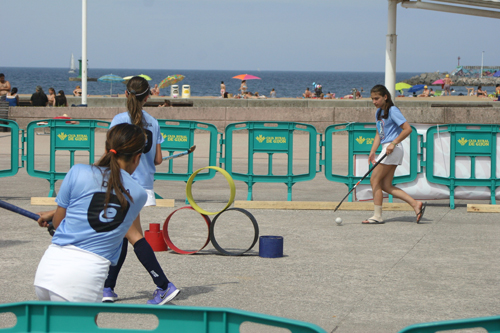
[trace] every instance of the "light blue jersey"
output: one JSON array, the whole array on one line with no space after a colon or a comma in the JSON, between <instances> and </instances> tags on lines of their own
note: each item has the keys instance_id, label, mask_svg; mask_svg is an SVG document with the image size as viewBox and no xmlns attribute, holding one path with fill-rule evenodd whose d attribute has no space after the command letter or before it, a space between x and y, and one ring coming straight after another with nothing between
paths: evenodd
<instances>
[{"instance_id":1,"label":"light blue jersey","mask_svg":"<svg viewBox=\"0 0 500 333\"><path fill-rule=\"evenodd\" d=\"M154 174L156 172L156 168L154 161L156 154L156 145L161 144L164 140L157 120L146 112L142 111L147 137L146 147L141 157L140 164L132 175L132 176L144 189L153 190ZM114 117L110 125L110 128L121 123L127 123L132 124L130 117L127 111L119 114Z\"/></svg>"},{"instance_id":2,"label":"light blue jersey","mask_svg":"<svg viewBox=\"0 0 500 333\"><path fill-rule=\"evenodd\" d=\"M106 212L104 212L105 195L107 190L107 185L101 171L106 169L89 165L77 164L72 167L64 179L56 199L58 206L66 209L66 215L57 229L52 239L52 243L61 246L72 245L84 250L94 253L107 259L114 265L117 263L120 254L124 236L140 212L147 199L147 195L144 189L125 171L121 169L122 184L135 201L131 203L127 195L128 207L122 211L117 197L112 195Z\"/></svg>"},{"instance_id":3,"label":"light blue jersey","mask_svg":"<svg viewBox=\"0 0 500 333\"><path fill-rule=\"evenodd\" d=\"M386 143L391 142L397 138L402 131L402 129L400 126L406 122L406 120L399 109L395 106L392 106L389 110L389 115L387 119L382 118L379 120L376 119L377 130L382 144ZM382 116L385 112L379 108L376 113L376 118L379 111L380 111Z\"/></svg>"}]
</instances>

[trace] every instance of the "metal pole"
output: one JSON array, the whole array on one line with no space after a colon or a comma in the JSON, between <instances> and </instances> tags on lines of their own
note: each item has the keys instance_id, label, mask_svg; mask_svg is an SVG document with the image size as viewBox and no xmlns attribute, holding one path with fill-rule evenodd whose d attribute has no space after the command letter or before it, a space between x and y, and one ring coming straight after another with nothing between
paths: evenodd
<instances>
[{"instance_id":1,"label":"metal pole","mask_svg":"<svg viewBox=\"0 0 500 333\"><path fill-rule=\"evenodd\" d=\"M484 51L482 51L482 55L481 68L481 73L480 77L482 78L483 74L483 63L484 55Z\"/></svg>"},{"instance_id":2,"label":"metal pole","mask_svg":"<svg viewBox=\"0 0 500 333\"><path fill-rule=\"evenodd\" d=\"M385 75L385 85L388 90L395 101L396 68L397 41L396 28L397 6L397 0L388 0L388 32L386 36L386 52Z\"/></svg>"},{"instance_id":3,"label":"metal pole","mask_svg":"<svg viewBox=\"0 0 500 333\"><path fill-rule=\"evenodd\" d=\"M87 0L82 0L82 71L81 75L82 91L82 99L81 104L87 104Z\"/></svg>"}]
</instances>

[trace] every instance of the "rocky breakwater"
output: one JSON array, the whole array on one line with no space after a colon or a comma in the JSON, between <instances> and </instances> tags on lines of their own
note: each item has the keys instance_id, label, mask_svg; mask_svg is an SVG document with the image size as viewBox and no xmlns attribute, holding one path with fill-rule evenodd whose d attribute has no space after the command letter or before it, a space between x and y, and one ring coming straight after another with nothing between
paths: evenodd
<instances>
[{"instance_id":1,"label":"rocky breakwater","mask_svg":"<svg viewBox=\"0 0 500 333\"><path fill-rule=\"evenodd\" d=\"M496 86L496 84L500 84L500 77L487 77L483 76L482 78L474 77L465 77L453 75L449 75L452 81L454 86ZM420 84L430 85L437 80L445 78L447 72L439 73L441 72L432 72L428 73L423 73L403 81L411 85L415 85Z\"/></svg>"}]
</instances>

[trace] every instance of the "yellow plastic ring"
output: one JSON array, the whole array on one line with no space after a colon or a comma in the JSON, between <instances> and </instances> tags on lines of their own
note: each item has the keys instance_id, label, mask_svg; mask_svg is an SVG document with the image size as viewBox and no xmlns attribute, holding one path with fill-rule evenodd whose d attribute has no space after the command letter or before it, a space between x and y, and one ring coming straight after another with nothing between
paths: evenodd
<instances>
[{"instance_id":1,"label":"yellow plastic ring","mask_svg":"<svg viewBox=\"0 0 500 333\"><path fill-rule=\"evenodd\" d=\"M236 191L234 182L232 178L229 173L225 170L221 168L214 166L206 166L208 167L201 168L195 171L189 178L186 185L186 196L190 204L194 210L201 214L206 215L213 215L218 214L224 211L234 202L235 196ZM197 205L193 198L192 193L192 186L194 179L198 173L205 169L212 169L217 171L221 173L226 179L230 187L230 197L228 202L225 207L221 210L217 212L209 212L204 210Z\"/></svg>"}]
</instances>

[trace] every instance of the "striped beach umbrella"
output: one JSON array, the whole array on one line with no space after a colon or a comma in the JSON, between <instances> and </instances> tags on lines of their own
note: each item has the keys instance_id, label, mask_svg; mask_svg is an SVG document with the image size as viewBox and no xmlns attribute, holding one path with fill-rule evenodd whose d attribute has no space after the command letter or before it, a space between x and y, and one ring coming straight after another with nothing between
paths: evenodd
<instances>
[{"instance_id":1,"label":"striped beach umbrella","mask_svg":"<svg viewBox=\"0 0 500 333\"><path fill-rule=\"evenodd\" d=\"M122 82L125 80L121 77L113 74L107 74L109 75L105 75L98 78L97 81L102 82L110 82L111 84L110 95L112 95L112 86L113 82Z\"/></svg>"},{"instance_id":2,"label":"striped beach umbrella","mask_svg":"<svg viewBox=\"0 0 500 333\"><path fill-rule=\"evenodd\" d=\"M169 76L160 82L159 87L160 88L165 88L171 85L181 81L185 78L185 76L178 74L173 75Z\"/></svg>"}]
</instances>

